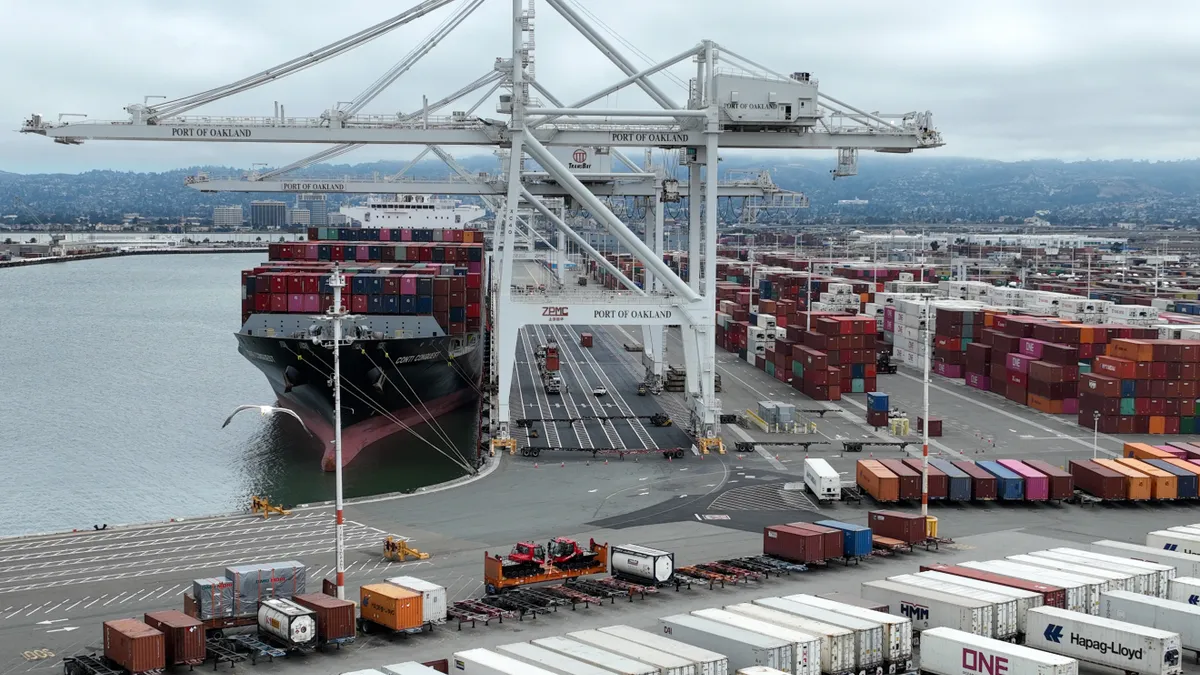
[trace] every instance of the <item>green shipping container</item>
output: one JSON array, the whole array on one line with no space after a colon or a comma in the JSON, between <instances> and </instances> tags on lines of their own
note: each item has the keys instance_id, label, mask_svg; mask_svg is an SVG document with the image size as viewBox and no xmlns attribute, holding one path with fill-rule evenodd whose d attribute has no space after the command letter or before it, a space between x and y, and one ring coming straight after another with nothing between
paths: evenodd
<instances>
[{"instance_id":1,"label":"green shipping container","mask_svg":"<svg viewBox=\"0 0 1200 675\"><path fill-rule=\"evenodd\" d=\"M1200 399L1196 399L1193 412L1193 416L1200 416Z\"/></svg>"},{"instance_id":2,"label":"green shipping container","mask_svg":"<svg viewBox=\"0 0 1200 675\"><path fill-rule=\"evenodd\" d=\"M851 393L865 393L865 380L862 378L853 378L851 381Z\"/></svg>"},{"instance_id":3,"label":"green shipping container","mask_svg":"<svg viewBox=\"0 0 1200 675\"><path fill-rule=\"evenodd\" d=\"M804 368L801 362L793 360L792 363L792 372L794 377L803 378Z\"/></svg>"},{"instance_id":4,"label":"green shipping container","mask_svg":"<svg viewBox=\"0 0 1200 675\"><path fill-rule=\"evenodd\" d=\"M1135 398L1122 398L1120 401L1120 415L1135 415Z\"/></svg>"},{"instance_id":5,"label":"green shipping container","mask_svg":"<svg viewBox=\"0 0 1200 675\"><path fill-rule=\"evenodd\" d=\"M1079 372L1082 374L1087 373L1092 373L1091 363L1087 361L1082 361L1078 363Z\"/></svg>"},{"instance_id":6,"label":"green shipping container","mask_svg":"<svg viewBox=\"0 0 1200 675\"><path fill-rule=\"evenodd\" d=\"M775 364L771 361L767 361L765 364L765 372L769 375L773 377L775 373Z\"/></svg>"},{"instance_id":7,"label":"green shipping container","mask_svg":"<svg viewBox=\"0 0 1200 675\"><path fill-rule=\"evenodd\" d=\"M1182 417L1180 424L1180 434L1192 434L1196 433L1195 417Z\"/></svg>"}]
</instances>

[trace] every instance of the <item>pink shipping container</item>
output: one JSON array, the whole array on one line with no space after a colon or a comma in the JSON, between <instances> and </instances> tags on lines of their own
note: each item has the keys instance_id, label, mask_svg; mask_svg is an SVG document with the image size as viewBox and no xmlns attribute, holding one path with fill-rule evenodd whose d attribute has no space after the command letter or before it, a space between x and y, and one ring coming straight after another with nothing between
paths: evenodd
<instances>
[{"instance_id":1,"label":"pink shipping container","mask_svg":"<svg viewBox=\"0 0 1200 675\"><path fill-rule=\"evenodd\" d=\"M1063 414L1078 414L1079 410L1079 401L1077 398L1063 399Z\"/></svg>"},{"instance_id":2,"label":"pink shipping container","mask_svg":"<svg viewBox=\"0 0 1200 675\"><path fill-rule=\"evenodd\" d=\"M365 262L370 260L369 250L369 246L365 245L357 245L355 248L355 253L356 261Z\"/></svg>"},{"instance_id":3,"label":"pink shipping container","mask_svg":"<svg viewBox=\"0 0 1200 675\"><path fill-rule=\"evenodd\" d=\"M468 272L472 274L481 274L482 270L482 262L478 261L472 261L468 263Z\"/></svg>"},{"instance_id":4,"label":"pink shipping container","mask_svg":"<svg viewBox=\"0 0 1200 675\"><path fill-rule=\"evenodd\" d=\"M299 313L304 311L304 294L287 294L287 312L292 313Z\"/></svg>"},{"instance_id":5,"label":"pink shipping container","mask_svg":"<svg viewBox=\"0 0 1200 675\"><path fill-rule=\"evenodd\" d=\"M1020 354L1007 354L1006 367L1009 370L1024 374L1028 373L1030 363L1037 360L1037 357Z\"/></svg>"},{"instance_id":6,"label":"pink shipping container","mask_svg":"<svg viewBox=\"0 0 1200 675\"><path fill-rule=\"evenodd\" d=\"M406 274L401 276L400 283L400 295L416 295L417 293L416 287L417 279L417 275L413 274Z\"/></svg>"},{"instance_id":7,"label":"pink shipping container","mask_svg":"<svg viewBox=\"0 0 1200 675\"><path fill-rule=\"evenodd\" d=\"M1020 354L1028 356L1032 356L1039 360L1042 356L1044 347L1047 343L1043 341L1030 338L1022 338L1020 341Z\"/></svg>"},{"instance_id":8,"label":"pink shipping container","mask_svg":"<svg viewBox=\"0 0 1200 675\"><path fill-rule=\"evenodd\" d=\"M1006 459L997 461L1001 465L1025 479L1025 501L1043 501L1049 499L1049 477L1018 460Z\"/></svg>"},{"instance_id":9,"label":"pink shipping container","mask_svg":"<svg viewBox=\"0 0 1200 675\"><path fill-rule=\"evenodd\" d=\"M968 372L966 375L966 383L972 387L983 390L988 390L990 387L990 378L984 375L977 373L972 373Z\"/></svg>"},{"instance_id":10,"label":"pink shipping container","mask_svg":"<svg viewBox=\"0 0 1200 675\"><path fill-rule=\"evenodd\" d=\"M390 230L385 228L379 230L379 241L391 241Z\"/></svg>"},{"instance_id":11,"label":"pink shipping container","mask_svg":"<svg viewBox=\"0 0 1200 675\"><path fill-rule=\"evenodd\" d=\"M883 324L884 330L888 332L895 332L894 318L885 318Z\"/></svg>"},{"instance_id":12,"label":"pink shipping container","mask_svg":"<svg viewBox=\"0 0 1200 675\"><path fill-rule=\"evenodd\" d=\"M1191 460L1194 459L1200 459L1200 446L1191 443L1183 442L1171 442L1171 446L1183 451L1186 454L1185 459Z\"/></svg>"},{"instance_id":13,"label":"pink shipping container","mask_svg":"<svg viewBox=\"0 0 1200 675\"><path fill-rule=\"evenodd\" d=\"M302 311L308 313L320 313L320 296L317 294L307 294L303 296Z\"/></svg>"},{"instance_id":14,"label":"pink shipping container","mask_svg":"<svg viewBox=\"0 0 1200 675\"><path fill-rule=\"evenodd\" d=\"M1182 459L1187 459L1187 453L1177 448L1167 445L1162 445L1158 446L1153 446L1158 449L1171 454L1177 458Z\"/></svg>"},{"instance_id":15,"label":"pink shipping container","mask_svg":"<svg viewBox=\"0 0 1200 675\"><path fill-rule=\"evenodd\" d=\"M403 229L400 231L401 237L401 241L412 241L412 231L409 229Z\"/></svg>"},{"instance_id":16,"label":"pink shipping container","mask_svg":"<svg viewBox=\"0 0 1200 675\"><path fill-rule=\"evenodd\" d=\"M952 378L962 378L962 366L957 364L950 364L940 361L934 364L934 369L935 373L941 376Z\"/></svg>"}]
</instances>

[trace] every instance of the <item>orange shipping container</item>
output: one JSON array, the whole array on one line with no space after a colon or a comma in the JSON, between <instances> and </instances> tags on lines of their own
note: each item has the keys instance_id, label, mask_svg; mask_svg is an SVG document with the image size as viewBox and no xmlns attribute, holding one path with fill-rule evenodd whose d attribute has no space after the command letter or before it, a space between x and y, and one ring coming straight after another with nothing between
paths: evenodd
<instances>
[{"instance_id":1,"label":"orange shipping container","mask_svg":"<svg viewBox=\"0 0 1200 675\"><path fill-rule=\"evenodd\" d=\"M395 631L401 631L419 628L424 624L421 594L417 593L386 583L364 585L360 589L361 620Z\"/></svg>"},{"instance_id":2,"label":"orange shipping container","mask_svg":"<svg viewBox=\"0 0 1200 675\"><path fill-rule=\"evenodd\" d=\"M1123 455L1125 458L1148 459L1170 459L1176 456L1144 443L1125 443L1123 449Z\"/></svg>"},{"instance_id":3,"label":"orange shipping container","mask_svg":"<svg viewBox=\"0 0 1200 675\"><path fill-rule=\"evenodd\" d=\"M1151 500L1151 482L1149 476L1142 473L1113 459L1096 459L1092 461L1121 475L1125 478L1126 498L1130 500Z\"/></svg>"},{"instance_id":4,"label":"orange shipping container","mask_svg":"<svg viewBox=\"0 0 1200 675\"><path fill-rule=\"evenodd\" d=\"M858 460L856 471L856 483L869 493L876 501L885 502L894 502L899 500L900 479L893 473L876 460Z\"/></svg>"},{"instance_id":5,"label":"orange shipping container","mask_svg":"<svg viewBox=\"0 0 1200 675\"><path fill-rule=\"evenodd\" d=\"M1137 459L1123 458L1116 461L1148 476L1151 482L1151 498L1157 500L1173 500L1177 498L1178 488L1176 475Z\"/></svg>"}]
</instances>

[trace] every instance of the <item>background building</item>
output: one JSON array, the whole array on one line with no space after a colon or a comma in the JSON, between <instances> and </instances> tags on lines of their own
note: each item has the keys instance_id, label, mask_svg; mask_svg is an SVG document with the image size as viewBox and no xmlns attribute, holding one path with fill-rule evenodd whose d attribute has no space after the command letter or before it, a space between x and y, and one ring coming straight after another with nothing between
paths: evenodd
<instances>
[{"instance_id":1,"label":"background building","mask_svg":"<svg viewBox=\"0 0 1200 675\"><path fill-rule=\"evenodd\" d=\"M310 212L306 209L294 208L290 210L289 217L289 221L291 225L309 226L311 223Z\"/></svg>"},{"instance_id":2,"label":"background building","mask_svg":"<svg viewBox=\"0 0 1200 675\"><path fill-rule=\"evenodd\" d=\"M300 210L307 210L309 214L309 220L308 225L321 227L329 225L326 199L326 195L322 193L302 193L297 196L295 209Z\"/></svg>"},{"instance_id":3,"label":"background building","mask_svg":"<svg viewBox=\"0 0 1200 675\"><path fill-rule=\"evenodd\" d=\"M213 228L227 228L234 229L242 227L244 220L242 207L240 206L218 206L213 208Z\"/></svg>"},{"instance_id":4,"label":"background building","mask_svg":"<svg viewBox=\"0 0 1200 675\"><path fill-rule=\"evenodd\" d=\"M279 229L288 225L288 210L285 202L272 200L264 200L260 201L252 201L250 205L250 223L252 228L256 230L269 229Z\"/></svg>"},{"instance_id":5,"label":"background building","mask_svg":"<svg viewBox=\"0 0 1200 675\"><path fill-rule=\"evenodd\" d=\"M345 214L338 212L328 213L328 226L345 226L349 225L350 221L349 217Z\"/></svg>"}]
</instances>

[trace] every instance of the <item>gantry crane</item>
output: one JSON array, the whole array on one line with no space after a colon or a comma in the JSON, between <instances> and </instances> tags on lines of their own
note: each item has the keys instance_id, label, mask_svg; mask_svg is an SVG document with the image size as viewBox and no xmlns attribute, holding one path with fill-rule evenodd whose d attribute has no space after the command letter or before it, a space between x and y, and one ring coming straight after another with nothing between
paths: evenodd
<instances>
[{"instance_id":1,"label":"gantry crane","mask_svg":"<svg viewBox=\"0 0 1200 675\"><path fill-rule=\"evenodd\" d=\"M720 404L714 393L714 339L719 148L767 150L831 149L839 152L835 177L855 174L860 149L901 154L944 145L928 111L893 115L870 113L827 95L807 72L780 74L708 39L650 67L637 68L568 0L544 0L625 75L622 79L572 103L564 104L535 76L533 0L511 0L511 53L497 60L489 72L467 87L501 89L497 119L464 113L433 115L440 105L405 114L364 114L363 109L486 0L466 0L433 34L354 100L309 117L289 117L279 105L271 116L214 117L187 115L201 106L283 78L355 48L456 0L423 0L398 15L327 46L225 86L162 102L130 104L123 120L52 121L34 113L20 130L72 145L90 140L333 144L331 148L301 162L319 161L367 144L492 147L510 150L498 181L453 181L453 189L425 191L496 196L497 214L491 308L493 442L503 444L509 440L509 399L518 331L523 325L561 323L682 327L691 428L702 448L717 441ZM570 237L573 229L544 204L542 196L563 196L592 215L646 269L645 287L634 283L600 256L597 261L621 283L622 291L573 292L569 297L513 292L512 275L518 208L526 203ZM625 147L675 149L688 169L686 185L677 184L674 174L640 169L597 183L572 171L552 148L609 148L615 156ZM662 204L679 198L688 194L689 261L687 280L674 273L662 260ZM643 241L596 196L607 191L615 195L644 193L649 200ZM687 60L696 66L685 105L674 101L656 82L655 75ZM631 85L640 88L659 108L640 110L585 107ZM526 156L541 166L541 176L530 176L524 166ZM717 69L719 62L736 66L735 73ZM260 190L289 167L258 183Z\"/></svg>"}]
</instances>

